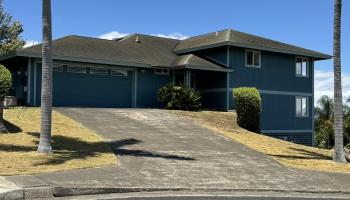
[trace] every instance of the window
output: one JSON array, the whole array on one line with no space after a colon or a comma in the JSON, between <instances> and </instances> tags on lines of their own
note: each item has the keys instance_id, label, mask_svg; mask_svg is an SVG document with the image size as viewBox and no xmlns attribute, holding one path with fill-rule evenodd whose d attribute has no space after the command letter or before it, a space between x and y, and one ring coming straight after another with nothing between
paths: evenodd
<instances>
[{"instance_id":1,"label":"window","mask_svg":"<svg viewBox=\"0 0 350 200\"><path fill-rule=\"evenodd\" d=\"M308 117L308 97L296 97L296 116L299 117Z\"/></svg>"},{"instance_id":2,"label":"window","mask_svg":"<svg viewBox=\"0 0 350 200\"><path fill-rule=\"evenodd\" d=\"M261 66L261 52L256 50L246 50L246 56L245 54L246 60L246 67L255 67L260 68Z\"/></svg>"},{"instance_id":3,"label":"window","mask_svg":"<svg viewBox=\"0 0 350 200\"><path fill-rule=\"evenodd\" d=\"M53 63L53 71L56 72L63 72L64 70L63 71L64 67L63 64L57 63Z\"/></svg>"},{"instance_id":4,"label":"window","mask_svg":"<svg viewBox=\"0 0 350 200\"><path fill-rule=\"evenodd\" d=\"M67 65L67 72L72 73L82 73L86 74L87 72L86 67L78 66L73 66L69 65L68 67Z\"/></svg>"},{"instance_id":5,"label":"window","mask_svg":"<svg viewBox=\"0 0 350 200\"><path fill-rule=\"evenodd\" d=\"M128 76L128 72L124 70L120 70L112 69L111 71L111 75L114 76Z\"/></svg>"},{"instance_id":6,"label":"window","mask_svg":"<svg viewBox=\"0 0 350 200\"><path fill-rule=\"evenodd\" d=\"M155 74L158 75L169 75L169 70L167 69L156 68L155 70Z\"/></svg>"},{"instance_id":7,"label":"window","mask_svg":"<svg viewBox=\"0 0 350 200\"><path fill-rule=\"evenodd\" d=\"M94 67L90 68L90 74L99 75L109 75L109 69L103 68L92 68Z\"/></svg>"},{"instance_id":8,"label":"window","mask_svg":"<svg viewBox=\"0 0 350 200\"><path fill-rule=\"evenodd\" d=\"M297 57L296 60L296 75L299 76L304 77L308 77L308 59L306 58Z\"/></svg>"}]
</instances>

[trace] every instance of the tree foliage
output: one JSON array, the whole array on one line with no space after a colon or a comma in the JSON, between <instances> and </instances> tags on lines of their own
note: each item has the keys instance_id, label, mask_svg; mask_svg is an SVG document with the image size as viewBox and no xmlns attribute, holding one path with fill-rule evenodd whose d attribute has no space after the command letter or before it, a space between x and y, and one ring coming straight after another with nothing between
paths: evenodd
<instances>
[{"instance_id":1,"label":"tree foliage","mask_svg":"<svg viewBox=\"0 0 350 200\"><path fill-rule=\"evenodd\" d=\"M12 79L10 71L2 65L0 65L0 100L1 102L8 93L11 88L12 83Z\"/></svg>"},{"instance_id":2,"label":"tree foliage","mask_svg":"<svg viewBox=\"0 0 350 200\"><path fill-rule=\"evenodd\" d=\"M325 148L329 149L334 147L334 100L327 96L322 96L318 102L319 106L315 108L315 123L316 141L316 145L321 148ZM345 104L343 106L344 126L343 124L344 130L344 143L346 144L350 142L350 107Z\"/></svg>"},{"instance_id":3,"label":"tree foliage","mask_svg":"<svg viewBox=\"0 0 350 200\"><path fill-rule=\"evenodd\" d=\"M21 37L21 33L23 32L23 28L21 23L17 21L13 20L12 16L6 12L4 10L3 5L2 7L3 0L0 0L0 55L10 53L14 51L23 47L25 43L23 39Z\"/></svg>"}]
</instances>

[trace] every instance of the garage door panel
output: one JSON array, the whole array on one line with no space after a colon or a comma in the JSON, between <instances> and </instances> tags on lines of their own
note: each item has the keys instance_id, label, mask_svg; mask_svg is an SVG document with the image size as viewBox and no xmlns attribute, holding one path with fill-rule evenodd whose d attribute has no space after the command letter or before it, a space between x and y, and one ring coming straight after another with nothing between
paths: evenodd
<instances>
[{"instance_id":1,"label":"garage door panel","mask_svg":"<svg viewBox=\"0 0 350 200\"><path fill-rule=\"evenodd\" d=\"M97 74L70 73L68 72L54 72L53 77L54 90L53 91L53 106L66 106L89 107L132 107L132 76L130 71L127 76L95 75Z\"/></svg>"}]
</instances>

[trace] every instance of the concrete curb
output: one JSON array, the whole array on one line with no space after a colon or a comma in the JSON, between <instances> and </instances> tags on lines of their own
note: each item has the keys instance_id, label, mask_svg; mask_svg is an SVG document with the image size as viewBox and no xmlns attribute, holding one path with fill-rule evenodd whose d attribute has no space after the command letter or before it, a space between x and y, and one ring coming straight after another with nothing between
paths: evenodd
<instances>
[{"instance_id":1,"label":"concrete curb","mask_svg":"<svg viewBox=\"0 0 350 200\"><path fill-rule=\"evenodd\" d=\"M24 196L23 189L15 189L17 190L5 191L6 192L0 191L0 200L20 200L24 199Z\"/></svg>"},{"instance_id":2,"label":"concrete curb","mask_svg":"<svg viewBox=\"0 0 350 200\"><path fill-rule=\"evenodd\" d=\"M267 192L289 194L297 193L311 195L316 194L318 195L323 194L331 196L332 194L343 195L350 195L350 191L336 191L332 190L326 191L320 191L312 190L308 191L288 190L278 190L260 189L256 190L252 189L241 189L219 188L143 188L131 187L127 188L113 187L75 187L48 186L44 187L33 187L23 188L6 192L0 192L0 200L13 200L34 199L45 198L60 197L75 196L90 195L113 194L122 194L162 192L180 192L201 193L205 192L210 193L220 192L235 193L257 193L261 192L265 193Z\"/></svg>"},{"instance_id":3,"label":"concrete curb","mask_svg":"<svg viewBox=\"0 0 350 200\"><path fill-rule=\"evenodd\" d=\"M105 194L120 193L127 193L150 192L187 192L185 191L192 192L267 192L290 193L294 193L317 194L337 194L350 195L350 191L337 191L331 190L327 191L327 190L322 191L312 190L308 191L294 190L281 190L259 189L242 189L220 188L140 188L132 187L128 188L106 187L64 187L58 186L52 188L53 196L58 197L72 196L89 195Z\"/></svg>"}]
</instances>

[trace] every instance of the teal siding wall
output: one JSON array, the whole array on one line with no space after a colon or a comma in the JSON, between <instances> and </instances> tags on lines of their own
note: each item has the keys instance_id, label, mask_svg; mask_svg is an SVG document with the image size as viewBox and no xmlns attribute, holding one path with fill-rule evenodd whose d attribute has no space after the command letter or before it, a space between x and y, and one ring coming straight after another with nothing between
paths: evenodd
<instances>
[{"instance_id":1,"label":"teal siding wall","mask_svg":"<svg viewBox=\"0 0 350 200\"><path fill-rule=\"evenodd\" d=\"M262 90L287 91L299 92L308 93L312 93L312 84L313 70L309 70L309 78L299 77L295 76L295 56L293 55L282 54L262 51L261 62L261 68L257 68L245 67L245 49L239 48L230 47L230 68L234 69L234 73L231 73L230 82L231 87L239 87L243 86L252 87L257 87Z\"/></svg>"},{"instance_id":2,"label":"teal siding wall","mask_svg":"<svg viewBox=\"0 0 350 200\"><path fill-rule=\"evenodd\" d=\"M157 75L154 73L154 69L141 69L143 70L138 69L137 74L138 72L137 79L137 107L148 108L155 108L163 106L157 100L157 93L159 89L160 88L165 85L169 83L173 83L173 77L172 72L168 75Z\"/></svg>"},{"instance_id":3,"label":"teal siding wall","mask_svg":"<svg viewBox=\"0 0 350 200\"><path fill-rule=\"evenodd\" d=\"M265 51L261 51L261 68L255 68L245 67L245 49L237 47L229 47L229 51L226 46L225 48L216 48L198 53L203 57L210 57L210 59L216 59L218 63L227 63L227 52L229 52L229 68L235 70L229 75L230 88L245 87L256 87L261 91L262 101L261 130L266 131L265 134L307 145L312 145L313 137L312 131L313 127L313 61L309 59L308 77L297 77L295 74L295 56L291 55L269 52ZM214 75L208 74L206 78L207 82L204 81L205 88L211 88L207 85L212 83L211 92L204 95L208 101L213 102L218 107L225 108L226 96L225 90L226 86L226 77L223 72L221 77L219 78ZM304 118L296 117L295 110L295 100L296 96L307 96L309 99L309 116ZM232 92L230 89L230 109L234 109L234 104L232 96ZM202 54L208 53L207 56ZM215 79L217 82L211 81Z\"/></svg>"},{"instance_id":4,"label":"teal siding wall","mask_svg":"<svg viewBox=\"0 0 350 200\"><path fill-rule=\"evenodd\" d=\"M226 66L227 62L227 47L219 47L217 48L216 48L205 50L198 52L198 55L202 57L210 60L216 62L216 63L221 65Z\"/></svg>"}]
</instances>

